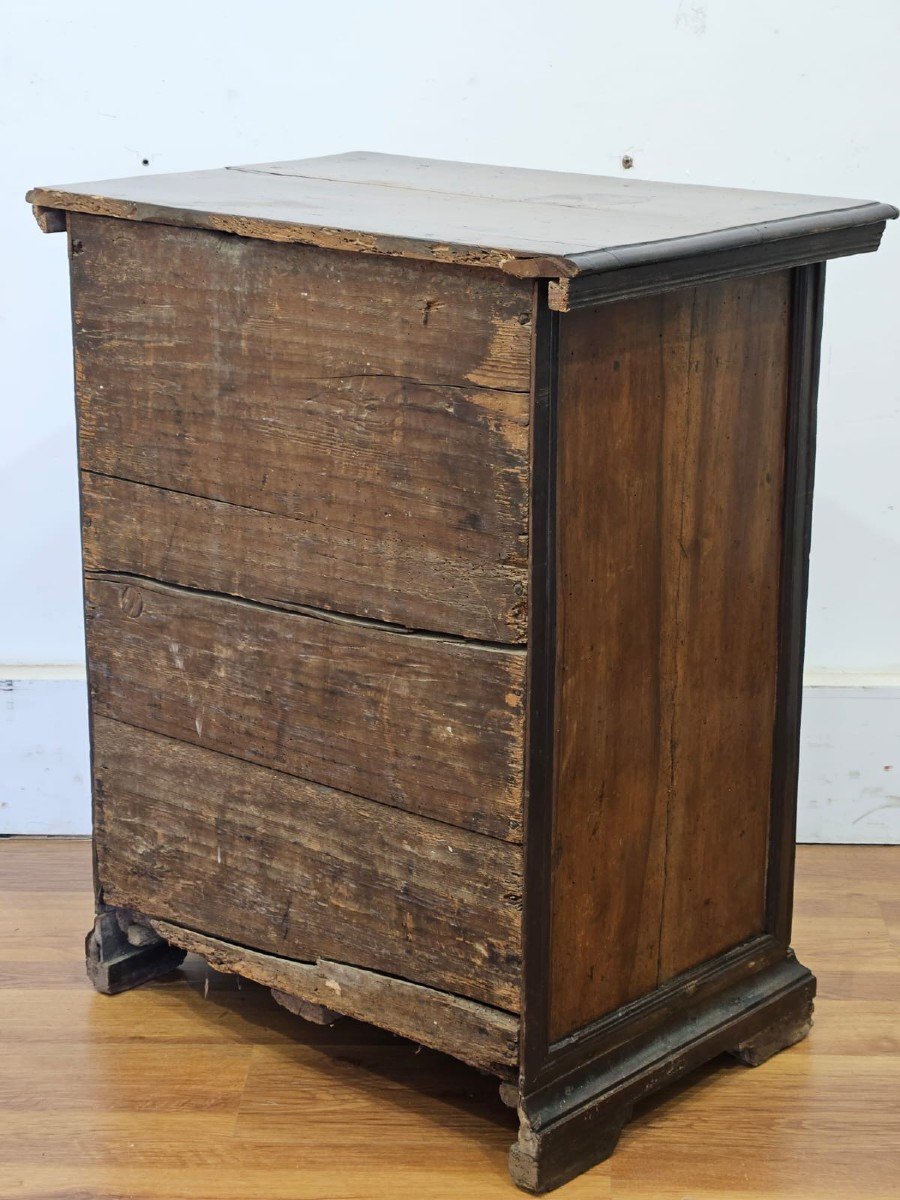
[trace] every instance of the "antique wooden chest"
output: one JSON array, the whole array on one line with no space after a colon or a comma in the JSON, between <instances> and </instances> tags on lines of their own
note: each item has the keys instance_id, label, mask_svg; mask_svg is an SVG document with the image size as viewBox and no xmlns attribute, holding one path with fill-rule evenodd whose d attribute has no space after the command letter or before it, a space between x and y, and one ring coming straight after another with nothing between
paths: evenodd
<instances>
[{"instance_id":1,"label":"antique wooden chest","mask_svg":"<svg viewBox=\"0 0 900 1200\"><path fill-rule=\"evenodd\" d=\"M522 1188L545 1191L609 1154L635 1100L724 1050L756 1064L809 1028L815 981L789 950L799 720L818 355L825 259L877 248L890 205L546 173L356 153L292 162L34 190L29 196L43 229L69 231L93 756L97 921L87 940L89 973L100 991L116 992L172 969L188 951L272 988L283 1003L313 1020L348 1013L450 1053L498 1076L521 1121L510 1170Z\"/></svg>"}]
</instances>

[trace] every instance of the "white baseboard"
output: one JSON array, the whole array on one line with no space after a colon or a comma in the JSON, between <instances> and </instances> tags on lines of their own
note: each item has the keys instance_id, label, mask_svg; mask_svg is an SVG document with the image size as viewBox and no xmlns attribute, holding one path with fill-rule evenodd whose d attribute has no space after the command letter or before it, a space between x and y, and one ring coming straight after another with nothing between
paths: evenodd
<instances>
[{"instance_id":1,"label":"white baseboard","mask_svg":"<svg viewBox=\"0 0 900 1200\"><path fill-rule=\"evenodd\" d=\"M900 678L876 676L809 674L804 694L798 822L798 841L820 843L900 843ZM89 834L90 812L86 689L83 670L78 667L0 668L0 834Z\"/></svg>"},{"instance_id":2,"label":"white baseboard","mask_svg":"<svg viewBox=\"0 0 900 1200\"><path fill-rule=\"evenodd\" d=\"M0 671L0 834L69 835L90 833L91 820L86 681L82 667L7 667Z\"/></svg>"},{"instance_id":3,"label":"white baseboard","mask_svg":"<svg viewBox=\"0 0 900 1200\"><path fill-rule=\"evenodd\" d=\"M819 843L900 844L900 679L885 677L811 676L804 689L798 810L798 841Z\"/></svg>"}]
</instances>

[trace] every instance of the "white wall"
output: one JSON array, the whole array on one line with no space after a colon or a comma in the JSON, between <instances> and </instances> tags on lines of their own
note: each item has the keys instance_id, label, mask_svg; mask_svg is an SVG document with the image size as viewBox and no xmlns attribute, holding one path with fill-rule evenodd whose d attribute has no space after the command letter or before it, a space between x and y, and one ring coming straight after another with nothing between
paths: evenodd
<instances>
[{"instance_id":1,"label":"white wall","mask_svg":"<svg viewBox=\"0 0 900 1200\"><path fill-rule=\"evenodd\" d=\"M900 162L896 153L900 8L896 1L790 0L601 3L527 0L379 3L159 2L147 8L112 3L6 2L0 48L1 226L4 236L0 360L2 372L0 678L17 674L1 664L74 664L82 661L72 400L65 252L62 238L40 236L22 197L30 185L314 155L355 148L608 174L620 173L622 154L632 155L638 177L900 200ZM820 719L837 736L847 729L844 692L858 683L885 684L886 728L900 725L894 684L900 676L900 340L897 336L900 229L889 227L881 253L829 265L807 663L820 672L840 673ZM847 799L832 807L828 836L860 834L852 775L847 774ZM806 738L803 804L821 801L827 773ZM48 698L46 735L70 747L78 732ZM866 751L890 766L889 746L875 734ZM877 839L900 834L898 821L869 831Z\"/></svg>"}]
</instances>

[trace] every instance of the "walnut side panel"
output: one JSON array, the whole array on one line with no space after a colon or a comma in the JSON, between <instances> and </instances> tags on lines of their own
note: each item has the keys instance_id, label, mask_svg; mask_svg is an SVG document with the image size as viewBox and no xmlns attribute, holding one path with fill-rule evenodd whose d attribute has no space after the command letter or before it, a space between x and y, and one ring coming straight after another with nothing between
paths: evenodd
<instances>
[{"instance_id":1,"label":"walnut side panel","mask_svg":"<svg viewBox=\"0 0 900 1200\"><path fill-rule=\"evenodd\" d=\"M154 576L171 583L319 607L407 626L498 642L524 642L527 580L527 514L532 285L494 273L394 260L74 214L70 233L81 466L95 475L86 481L86 551L95 569L137 571L149 562ZM108 523L109 504L121 505L117 521Z\"/></svg>"},{"instance_id":2,"label":"walnut side panel","mask_svg":"<svg viewBox=\"0 0 900 1200\"><path fill-rule=\"evenodd\" d=\"M777 655L777 628L788 356L790 276L785 272L700 287L567 315L560 318L557 600L556 762L551 931L551 1038L558 1038L763 929Z\"/></svg>"},{"instance_id":3,"label":"walnut side panel","mask_svg":"<svg viewBox=\"0 0 900 1200\"><path fill-rule=\"evenodd\" d=\"M512 1010L519 1008L521 848L327 788L98 716L94 722L95 832L98 871L105 902L180 923L274 955L309 961L330 957L420 982Z\"/></svg>"},{"instance_id":4,"label":"walnut side panel","mask_svg":"<svg viewBox=\"0 0 900 1200\"><path fill-rule=\"evenodd\" d=\"M521 841L524 652L398 632L342 618L316 617L136 580L88 576L86 583L89 677L93 714L112 718L426 816L508 840Z\"/></svg>"},{"instance_id":5,"label":"walnut side panel","mask_svg":"<svg viewBox=\"0 0 900 1200\"><path fill-rule=\"evenodd\" d=\"M778 665L778 633L789 362L791 275L788 271L697 289L692 315L690 400L667 436L671 507L681 512L678 535L669 535L666 577L671 581L670 770L666 809L666 881L659 953L661 982L764 930L768 835L772 798L772 756Z\"/></svg>"}]
</instances>

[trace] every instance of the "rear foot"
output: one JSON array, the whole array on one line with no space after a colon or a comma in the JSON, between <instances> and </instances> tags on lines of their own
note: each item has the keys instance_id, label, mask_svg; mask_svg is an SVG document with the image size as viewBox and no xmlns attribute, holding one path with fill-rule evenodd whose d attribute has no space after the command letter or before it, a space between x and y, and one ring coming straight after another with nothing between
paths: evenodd
<instances>
[{"instance_id":1,"label":"rear foot","mask_svg":"<svg viewBox=\"0 0 900 1200\"><path fill-rule=\"evenodd\" d=\"M148 927L131 921L127 911L113 908L105 908L97 914L94 926L86 937L86 966L88 976L96 991L109 995L118 993L169 973L178 967L185 957L185 952L171 945Z\"/></svg>"},{"instance_id":2,"label":"rear foot","mask_svg":"<svg viewBox=\"0 0 900 1200\"><path fill-rule=\"evenodd\" d=\"M601 1101L558 1121L539 1132L533 1129L520 1107L520 1135L509 1151L509 1169L513 1182L525 1192L540 1194L556 1188L612 1155L624 1125L631 1115L631 1106Z\"/></svg>"},{"instance_id":3,"label":"rear foot","mask_svg":"<svg viewBox=\"0 0 900 1200\"><path fill-rule=\"evenodd\" d=\"M749 1066L758 1066L780 1051L787 1048L803 1039L808 1033L812 1025L813 1002L809 1001L797 1009L784 1015L729 1051L736 1059Z\"/></svg>"}]
</instances>

